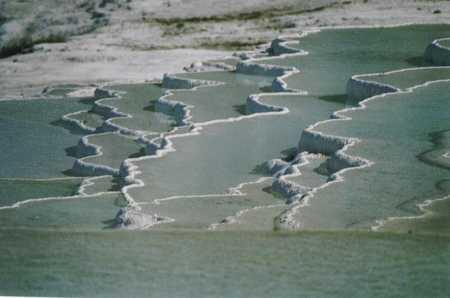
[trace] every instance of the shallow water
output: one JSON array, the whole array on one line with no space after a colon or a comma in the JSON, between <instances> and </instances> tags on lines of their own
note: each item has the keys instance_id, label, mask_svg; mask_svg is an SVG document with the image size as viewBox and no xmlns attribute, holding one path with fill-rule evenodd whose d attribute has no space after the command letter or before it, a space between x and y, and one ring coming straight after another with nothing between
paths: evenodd
<instances>
[{"instance_id":1,"label":"shallow water","mask_svg":"<svg viewBox=\"0 0 450 298\"><path fill-rule=\"evenodd\" d=\"M380 75L376 75L362 76L358 78L370 81L374 81L379 83L386 84L396 87L400 89L405 89L424 84L425 83L431 81L450 79L450 67L436 67L432 68L413 69L386 74Z\"/></svg>"},{"instance_id":2,"label":"shallow water","mask_svg":"<svg viewBox=\"0 0 450 298\"><path fill-rule=\"evenodd\" d=\"M301 73L293 75L286 80L289 87L305 90L316 96L332 99L340 95L345 98L345 89L348 79L353 75L358 74L382 72L409 67L421 66L425 64L423 54L427 45L435 39L450 35L450 27L445 25L415 25L390 28L333 29L324 30L319 33L310 34L300 40L300 48L308 51L310 55L268 60L266 63L284 65L295 66L302 70Z\"/></svg>"},{"instance_id":3,"label":"shallow water","mask_svg":"<svg viewBox=\"0 0 450 298\"><path fill-rule=\"evenodd\" d=\"M187 297L382 297L447 297L449 290L449 238L365 233L306 233L280 234L272 233L188 232L160 232L152 231L130 232L115 232L107 231L95 233L76 232L32 231L4 230L0 232L0 263L4 265L0 271L1 293L5 295L81 296L100 297ZM30 241L34 242L33 249L28 248Z\"/></svg>"},{"instance_id":4,"label":"shallow water","mask_svg":"<svg viewBox=\"0 0 450 298\"><path fill-rule=\"evenodd\" d=\"M300 168L301 172L301 175L296 175L291 177L287 177L286 180L311 188L317 187L325 183L328 179L328 174L325 168L325 171L321 170L326 163L328 157L324 155L319 155L315 156L308 157L308 163Z\"/></svg>"},{"instance_id":5,"label":"shallow water","mask_svg":"<svg viewBox=\"0 0 450 298\"><path fill-rule=\"evenodd\" d=\"M347 81L352 75L379 72L425 65L422 55L429 42L436 38L450 36L450 25L386 28L328 30L308 35L295 46L309 51L309 55L263 60L269 63L299 67L301 72L286 79L288 87L306 90L310 95L265 95L260 99L264 104L288 108L288 113L247 115L245 102L248 95L267 91L274 77L218 72L181 74L177 77L219 81L226 84L176 91L168 98L188 104L194 124L172 131L175 121L172 115L157 112L154 102L166 91L156 84L127 84L107 87L119 91L120 97L99 100L96 105L108 105L129 116L108 119L97 110L74 117L93 127L120 126L121 132L94 134L87 139L99 146L103 155L84 157L84 161L111 166L117 171L124 160L147 153L135 140L136 136L170 136L174 151L166 152L162 157L131 159L145 187L128 188L128 193L138 204L143 214L156 214L174 221L150 227L150 231L114 230L116 211L127 204L121 192L110 192L124 185L123 177L102 176L84 181L81 196L73 196L81 182L78 178L55 182L23 180L1 181L0 203L3 207L29 198L60 197L26 203L19 207L0 210L0 295L200 297L400 297L447 297L450 290L449 219L448 200L435 200L449 195L448 172L449 83L435 83L410 93L392 94L370 102L367 109L347 113L353 120L319 125L317 129L328 134L358 138L362 141L345 152L375 162L370 168L348 170L343 176L346 180L318 191L306 206L293 215L302 228L325 229L329 232L274 233L274 219L287 208L286 199L271 186L274 178L263 166L268 160L280 158L292 162L303 129L345 107ZM2 134L0 141L10 149L0 157L5 166L0 171L0 177L58 177L75 162L64 150L79 143L77 130L58 121L62 115L80 110L91 110L92 101L64 100L0 102ZM298 167L302 175L285 176L285 180L309 189L322 185L329 179L326 166L329 156L315 155L309 163ZM448 78L448 68L395 73L371 79L404 89L431 80ZM367 231L378 220L387 221L383 229L404 234L371 233ZM435 201L421 210L415 205L429 199ZM244 182L255 181L264 176L266 180L231 189ZM206 125L201 123L216 119L228 120ZM69 90L55 90L54 95L62 95ZM365 229L357 232L342 231L349 228Z\"/></svg>"},{"instance_id":6,"label":"shallow water","mask_svg":"<svg viewBox=\"0 0 450 298\"><path fill-rule=\"evenodd\" d=\"M296 95L286 95L284 96L268 96L263 99L265 103L287 107L291 111L287 114L272 115L250 118L235 122L214 124L203 128L198 135L171 139L176 152L167 154L161 158L144 160L133 162L138 165L141 172L137 177L146 183L146 187L130 189L130 194L137 201L147 201L177 195L193 195L225 193L228 188L236 186L242 182L258 180L264 173L257 172L257 167L268 160L283 157L283 152L296 146L302 129L311 123L327 117L335 110L343 106L338 103L322 101L312 97Z\"/></svg>"},{"instance_id":7,"label":"shallow water","mask_svg":"<svg viewBox=\"0 0 450 298\"><path fill-rule=\"evenodd\" d=\"M134 130L138 130L152 132L164 132L170 130L174 122L170 116L154 111L153 102L163 95L164 89L155 84L131 84L127 85L116 85L109 88L121 92L120 98L103 100L100 102L116 108L121 112L127 114L132 115L132 118L126 117L122 117L111 119L112 123Z\"/></svg>"},{"instance_id":8,"label":"shallow water","mask_svg":"<svg viewBox=\"0 0 450 298\"><path fill-rule=\"evenodd\" d=\"M443 39L445 40L441 40L440 39L439 44L445 47L450 48L450 39Z\"/></svg>"},{"instance_id":9,"label":"shallow water","mask_svg":"<svg viewBox=\"0 0 450 298\"><path fill-rule=\"evenodd\" d=\"M91 129L95 129L100 127L106 119L102 116L94 113L90 111L84 111L82 112L70 115L70 118L75 119L79 121Z\"/></svg>"},{"instance_id":10,"label":"shallow water","mask_svg":"<svg viewBox=\"0 0 450 298\"><path fill-rule=\"evenodd\" d=\"M448 234L450 233L450 218L448 215L450 212L450 197L445 197L443 198L434 198L432 205L424 209L425 214L421 217L401 218L393 219L385 223L381 228L384 231L401 231L411 233Z\"/></svg>"},{"instance_id":11,"label":"shallow water","mask_svg":"<svg viewBox=\"0 0 450 298\"><path fill-rule=\"evenodd\" d=\"M82 230L86 231L91 230L101 230L110 227L114 213L120 206L124 206L124 202L120 193L110 193L97 196L90 196L75 198L59 199L49 200L38 202L32 202L23 205L19 208L1 210L0 225L3 227L15 228L42 229L65 229Z\"/></svg>"},{"instance_id":12,"label":"shallow water","mask_svg":"<svg viewBox=\"0 0 450 298\"><path fill-rule=\"evenodd\" d=\"M276 209L272 209L266 210L263 217L259 214L254 214L253 219L257 222L250 222L251 226L244 219L243 223L238 213L256 208L260 210L272 205L285 205L283 199L275 197L270 190L272 182L270 178L267 181L245 185L240 189L241 195L223 195L219 196L207 195L200 197L186 197L175 199L160 200L154 203L142 205L143 210L149 213L156 213L161 216L172 218L173 222L156 226L155 229L203 229L228 230L239 229L264 230L270 231L273 230L273 218L278 214Z\"/></svg>"},{"instance_id":13,"label":"shallow water","mask_svg":"<svg viewBox=\"0 0 450 298\"><path fill-rule=\"evenodd\" d=\"M16 179L0 179L0 206L6 206L29 199L59 196L70 196L76 194L76 193L81 182L81 178L65 179L50 179L46 180L24 179Z\"/></svg>"},{"instance_id":14,"label":"shallow water","mask_svg":"<svg viewBox=\"0 0 450 298\"><path fill-rule=\"evenodd\" d=\"M120 182L118 178L111 176L107 175L105 176L101 176L93 178L89 178L90 184L85 186L83 190L85 194L90 195L99 194L97 193L108 191L119 191L120 189Z\"/></svg>"},{"instance_id":15,"label":"shallow water","mask_svg":"<svg viewBox=\"0 0 450 298\"><path fill-rule=\"evenodd\" d=\"M182 102L187 105L194 106L190 109L192 118L191 122L202 122L219 119L225 119L231 117L237 117L246 113L245 105L248 95L262 92L261 88L269 86L274 78L269 76L261 76L241 74L237 74L233 72L212 72L183 74L177 75L180 77L194 79L209 80L224 83L223 85L208 87L202 87L197 89L193 92L189 90L185 91L178 90L174 92L173 96L167 98Z\"/></svg>"},{"instance_id":16,"label":"shallow water","mask_svg":"<svg viewBox=\"0 0 450 298\"><path fill-rule=\"evenodd\" d=\"M0 131L0 143L4 149L0 157L1 166L0 171L0 177L7 178L17 177L22 178L47 178L63 176L63 171L71 168L74 158L67 155L65 150L77 143L80 136L72 133L60 126L58 122L62 115L84 109L90 105L76 99L59 98L61 99L42 99L26 101L27 100L0 101Z\"/></svg>"},{"instance_id":17,"label":"shallow water","mask_svg":"<svg viewBox=\"0 0 450 298\"><path fill-rule=\"evenodd\" d=\"M310 201L309 205L298 212L296 218L304 228L366 227L375 224L375 220L395 216L403 216L417 214L414 205L441 193L435 186L437 182L450 177L449 170L427 164L418 159L418 155L433 146L429 140L429 133L442 130L450 126L450 95L446 92L450 87L450 82L443 82L416 89L411 93L390 94L367 103L367 109L353 111L345 114L351 117L352 121L335 121L320 125L316 129L326 134L360 138L361 142L349 148L345 153L354 156L358 156L374 162L372 166L362 169L349 171L343 174L345 182L333 185L318 192Z\"/></svg>"},{"instance_id":18,"label":"shallow water","mask_svg":"<svg viewBox=\"0 0 450 298\"><path fill-rule=\"evenodd\" d=\"M88 156L83 159L83 161L90 163L109 166L115 169L119 169L122 161L132 156L138 156L142 155L143 146L137 143L135 139L114 133L105 133L103 134L96 134L88 136L88 141L89 143L100 147L101 153L95 156Z\"/></svg>"}]
</instances>

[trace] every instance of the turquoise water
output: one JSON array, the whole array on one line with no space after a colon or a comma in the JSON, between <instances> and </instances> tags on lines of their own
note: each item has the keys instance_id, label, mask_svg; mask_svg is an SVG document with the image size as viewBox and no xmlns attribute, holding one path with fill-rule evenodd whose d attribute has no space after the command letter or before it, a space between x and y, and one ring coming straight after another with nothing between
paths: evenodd
<instances>
[{"instance_id":1,"label":"turquoise water","mask_svg":"<svg viewBox=\"0 0 450 298\"><path fill-rule=\"evenodd\" d=\"M231 72L220 72L214 72L181 74L177 76L185 78L208 80L220 82L225 84L219 86L198 88L195 92L189 91L175 91L173 96L167 98L181 102L194 107L190 109L192 118L191 122L203 122L218 119L222 119L239 116L246 113L245 105L248 95L262 92L261 89L270 85L274 78L269 76L262 76L239 74Z\"/></svg>"},{"instance_id":2,"label":"turquoise water","mask_svg":"<svg viewBox=\"0 0 450 298\"><path fill-rule=\"evenodd\" d=\"M199 135L171 139L176 152L167 154L161 158L143 160L134 162L139 168L141 172L137 177L146 183L146 187L130 189L130 194L137 201L151 201L155 199L178 195L193 195L225 193L228 188L236 186L242 182L253 181L261 177L262 173L257 172L257 167L268 160L282 157L284 151L296 147L302 129L309 124L328 117L333 111L343 106L339 103L323 101L307 96L287 95L283 96L264 97L264 102L289 108L290 112L284 115L274 115L245 119L236 122L215 124L210 126L206 126L201 130Z\"/></svg>"},{"instance_id":3,"label":"turquoise water","mask_svg":"<svg viewBox=\"0 0 450 298\"><path fill-rule=\"evenodd\" d=\"M305 89L314 95L331 99L340 96L345 96L346 83L351 76L357 74L381 72L424 65L423 54L427 45L435 39L450 35L450 27L445 25L417 25L389 28L343 29L334 29L324 30L319 33L313 33L300 40L300 48L308 51L309 55L289 58L268 60L267 63L294 66L298 67L302 72L288 78L287 82L290 88Z\"/></svg>"},{"instance_id":4,"label":"turquoise water","mask_svg":"<svg viewBox=\"0 0 450 298\"><path fill-rule=\"evenodd\" d=\"M106 133L104 134L95 134L88 137L89 144L92 144L100 147L100 154L93 156L88 156L83 159L84 162L100 165L105 165L119 170L122 161L132 156L141 156L142 154L143 146L139 144L132 138L113 133Z\"/></svg>"},{"instance_id":5,"label":"turquoise water","mask_svg":"<svg viewBox=\"0 0 450 298\"><path fill-rule=\"evenodd\" d=\"M344 113L353 120L328 122L314 128L324 133L361 139L345 153L375 162L368 168L351 170L342 174L344 181L316 191L306 206L291 214L301 228L315 231L289 232L273 231L278 215L291 207L272 184L276 179L264 166L268 160L282 158L285 166L294 161L302 131L313 123L330 118L331 113L346 107L346 83L352 75L389 71L426 65L422 58L424 50L433 39L450 35L450 26L436 25L387 28L326 30L302 38L296 47L309 51L309 55L263 60L269 63L297 67L302 71L286 79L289 87L307 90L309 94L263 95L260 100L264 104L285 108L285 113L247 114L246 99L249 95L268 91L274 77L249 75L220 71L176 75L183 78L219 81L225 84L176 91L168 98L188 104L193 124L173 130L175 123L173 116L157 112L154 103L166 90L155 84L128 84L107 87L119 92L120 96L100 100L97 104L105 104L131 116L106 119L100 110L92 110L93 100L55 99L0 102L0 143L5 149L0 158L4 166L0 172L0 202L3 207L25 200L46 197L58 198L31 201L18 207L0 209L0 295L133 297L447 297L449 292L449 157L450 99L448 82L434 83L407 93L390 94L369 102L366 109ZM128 195L137 202L141 213L171 218L171 222L155 225L144 231L115 229L115 214L128 204L119 190L127 183L120 175L84 179L83 194L76 196L82 178L51 180L47 178L63 177L74 163L74 148L82 136L76 128L61 122L61 115L89 109L74 117L93 127L121 126L121 131L94 134L88 137L90 143L98 145L102 154L95 157L84 151L83 161L119 169L126 158L135 165L136 177L146 185L128 189ZM328 166L334 156L309 155L309 163L297 167L300 173L282 179L309 190L322 185L330 179ZM404 89L433 80L449 78L449 68L434 68L393 73L369 78ZM144 158L146 152L135 136L155 137L160 134L162 139L154 141L162 146L170 140L172 149L157 158ZM51 95L63 97L73 87L52 90ZM385 222L378 234L368 230L380 220ZM433 200L421 209L416 205ZM235 66L235 58L225 62ZM203 123L220 119L217 123Z\"/></svg>"},{"instance_id":6,"label":"turquoise water","mask_svg":"<svg viewBox=\"0 0 450 298\"><path fill-rule=\"evenodd\" d=\"M112 86L110 89L122 92L120 98L103 100L100 102L116 108L121 112L127 114L132 115L132 118L122 117L111 119L111 122L124 127L135 130L141 130L153 132L164 132L170 130L172 125L174 124L172 117L154 111L153 102L164 94L164 89L154 84L133 84L129 85L120 85Z\"/></svg>"},{"instance_id":7,"label":"turquoise water","mask_svg":"<svg viewBox=\"0 0 450 298\"><path fill-rule=\"evenodd\" d=\"M57 124L62 115L84 109L91 106L78 99L48 99L25 101L0 101L0 131L0 143L4 149L0 157L1 166L0 171L0 177L38 178L62 177L64 171L72 167L74 159L66 154L66 149L76 144L80 136L72 133Z\"/></svg>"},{"instance_id":8,"label":"turquoise water","mask_svg":"<svg viewBox=\"0 0 450 298\"><path fill-rule=\"evenodd\" d=\"M99 104L108 106L115 109L119 112L131 116L122 116L111 118L106 121L140 135L146 135L150 138L157 133L169 131L173 128L174 122L172 116L155 111L153 102L164 94L164 89L154 84L132 84L130 85L117 85L108 88L121 94L116 98L110 98L97 100ZM105 133L98 133L87 136L88 143L99 148L100 153L93 156L86 156L82 160L90 164L105 166L118 170L122 162L128 158L141 156L145 154L145 146L137 142L136 136L129 136L114 132L109 132Z\"/></svg>"},{"instance_id":9,"label":"turquoise water","mask_svg":"<svg viewBox=\"0 0 450 298\"><path fill-rule=\"evenodd\" d=\"M321 190L310 201L309 205L298 212L296 218L304 228L331 228L366 227L375 224L375 220L395 216L403 216L417 214L414 205L440 193L435 184L439 181L450 177L449 171L444 168L428 165L416 157L431 147L429 133L442 130L450 126L450 95L446 92L450 87L448 81L416 89L413 93L391 94L367 103L367 109L347 113L353 120L346 121L331 122L317 126L317 130L327 134L360 138L362 142L349 148L346 153L353 156L358 156L374 162L372 166L364 169L350 171L342 175L346 181Z\"/></svg>"},{"instance_id":10,"label":"turquoise water","mask_svg":"<svg viewBox=\"0 0 450 298\"><path fill-rule=\"evenodd\" d=\"M426 82L433 81L449 79L450 77L450 68L446 67L434 67L436 68L413 69L381 75L375 75L363 76L359 77L360 79L377 82L390 85L396 87L400 89L405 89L426 83Z\"/></svg>"},{"instance_id":11,"label":"turquoise water","mask_svg":"<svg viewBox=\"0 0 450 298\"><path fill-rule=\"evenodd\" d=\"M88 195L92 195L107 191L119 191L120 189L120 180L116 177L115 177L107 175L105 176L101 176L93 178L89 178L92 183L84 187L84 193Z\"/></svg>"},{"instance_id":12,"label":"turquoise water","mask_svg":"<svg viewBox=\"0 0 450 298\"><path fill-rule=\"evenodd\" d=\"M312 156L308 158L308 164L301 167L301 175L286 178L287 180L310 188L317 187L327 182L328 178L327 172L321 170L326 163L328 157L324 155L318 155L316 156Z\"/></svg>"},{"instance_id":13,"label":"turquoise water","mask_svg":"<svg viewBox=\"0 0 450 298\"><path fill-rule=\"evenodd\" d=\"M75 119L82 122L85 125L90 128L95 129L101 126L106 119L102 116L97 114L90 111L86 111L84 112L79 113L71 115L70 114L70 118Z\"/></svg>"},{"instance_id":14,"label":"turquoise water","mask_svg":"<svg viewBox=\"0 0 450 298\"><path fill-rule=\"evenodd\" d=\"M2 132L0 136L0 143L3 149L0 158L2 166L0 170L0 206L7 206L21 201L43 197L66 196L76 194L82 179L64 179L64 172L71 168L75 159L68 155L68 151L81 136L66 129L61 124L60 119L62 115L82 109L90 109L91 103L87 100L61 98L30 100L0 101L0 128Z\"/></svg>"}]
</instances>

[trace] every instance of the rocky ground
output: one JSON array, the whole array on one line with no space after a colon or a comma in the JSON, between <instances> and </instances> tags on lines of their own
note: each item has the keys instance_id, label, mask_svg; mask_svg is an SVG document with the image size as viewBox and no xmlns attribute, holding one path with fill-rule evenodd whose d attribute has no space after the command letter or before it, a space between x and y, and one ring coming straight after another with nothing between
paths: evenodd
<instances>
[{"instance_id":1,"label":"rocky ground","mask_svg":"<svg viewBox=\"0 0 450 298\"><path fill-rule=\"evenodd\" d=\"M47 86L65 83L92 84L111 82L142 81L161 78L164 72L180 72L183 67L199 60L212 59L231 55L234 51L249 50L266 43L278 35L294 33L309 29L344 26L392 25L406 23L450 23L450 2L409 0L340 1L322 0L313 1L285 0L253 0L249 1L225 0L77 0L72 1L54 0L0 0L0 98L17 98L28 97L38 94Z\"/></svg>"}]
</instances>

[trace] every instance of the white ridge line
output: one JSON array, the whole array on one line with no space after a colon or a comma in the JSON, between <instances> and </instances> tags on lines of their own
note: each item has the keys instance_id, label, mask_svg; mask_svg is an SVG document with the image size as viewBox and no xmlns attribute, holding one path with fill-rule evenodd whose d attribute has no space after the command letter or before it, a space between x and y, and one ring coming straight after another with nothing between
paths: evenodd
<instances>
[{"instance_id":1,"label":"white ridge line","mask_svg":"<svg viewBox=\"0 0 450 298\"><path fill-rule=\"evenodd\" d=\"M422 213L417 215L407 216L389 217L385 219L375 220L376 224L371 227L372 232L373 231L378 231L389 222L396 221L394 220L399 220L418 219L425 218L431 214L435 213L427 207L429 207L434 203L440 201L442 201L450 199L450 195L446 195L446 196L440 198L432 199L428 199L423 202L416 205L418 208Z\"/></svg>"},{"instance_id":2,"label":"white ridge line","mask_svg":"<svg viewBox=\"0 0 450 298\"><path fill-rule=\"evenodd\" d=\"M257 206L240 210L232 216L227 217L225 218L225 222L219 222L211 224L208 228L208 230L217 230L218 226L237 224L241 223L240 219L239 218L248 213L254 211L262 209L267 209L281 207L286 206L286 204L282 203L278 204L266 205L263 205Z\"/></svg>"},{"instance_id":3,"label":"white ridge line","mask_svg":"<svg viewBox=\"0 0 450 298\"><path fill-rule=\"evenodd\" d=\"M351 138L325 134L319 131L314 129L323 124L338 121L349 121L353 118L346 116L345 113L358 110L363 110L367 108L366 104L373 100L395 94L399 94L412 93L415 89L428 86L435 83L446 82L450 82L450 79L443 79L439 80L430 81L407 88L404 90L400 90L396 92L385 93L373 96L359 102L357 106L342 109L333 113L334 118L316 122L305 129L323 137L338 138L344 138L349 142L336 152L342 154L343 156L354 157L344 153L347 149L357 144L361 140L357 138ZM285 212L284 217L296 228L300 228L300 223L294 221L292 217L297 211L297 209L305 207L318 191L333 184L345 181L343 174L348 171L366 168L372 166L374 162L357 156L361 160L363 164L359 166L347 167L340 170L330 176L330 181L318 187L314 188L305 195L298 201L294 202L291 208ZM410 68L404 68L406 69L397 70L397 72L410 69ZM432 67L435 68L443 68L441 67ZM411 68L414 69L419 69L417 68Z\"/></svg>"},{"instance_id":4,"label":"white ridge line","mask_svg":"<svg viewBox=\"0 0 450 298\"><path fill-rule=\"evenodd\" d=\"M134 162L142 161L147 159L160 158L171 152L175 152L176 151L170 139L175 138L199 135L203 126L206 126L221 123L233 122L256 117L283 114L289 113L289 109L284 107L279 111L256 113L249 115L245 115L237 117L232 117L225 119L220 119L208 121L201 123L193 123L191 131L187 133L176 134L172 134L168 136L163 136L166 142L164 147L156 150L155 154L134 158L126 159L122 164L121 168L127 172L124 178L129 184L122 188L122 192L128 202L133 206L140 208L138 203L133 199L129 192L130 189L146 186L142 179L136 178L141 173L138 166ZM168 90L167 94L160 98L164 100L170 101L174 104L178 104L182 105L185 113L183 121L188 121L192 118L189 106L181 102L167 99L168 97L173 95L173 90ZM276 58L281 58L286 56L299 55L307 55L307 52L298 50L300 51L298 53L290 54L284 54L276 56ZM278 93L259 93L262 95L268 95L272 96L277 95L286 95L286 92L280 92ZM198 88L211 86L209 85L200 85L190 89L175 89L178 90L185 90L194 91ZM289 92L289 95L305 95L306 91L297 91L297 93L293 92ZM298 72L297 70L293 70L282 75L283 78ZM305 36L311 32L305 32L300 36ZM281 108L276 106L270 106L274 109ZM258 59L253 59L250 61L255 61ZM178 198L182 196L175 196Z\"/></svg>"},{"instance_id":5,"label":"white ridge line","mask_svg":"<svg viewBox=\"0 0 450 298\"><path fill-rule=\"evenodd\" d=\"M51 197L37 198L29 199L17 202L11 205L4 206L0 206L0 211L3 210L19 208L20 206L32 203L50 201L58 201L76 199L92 198L99 197L106 194L116 194L119 192L115 191L103 191L105 192L100 192L90 195L82 194L70 196L61 196Z\"/></svg>"}]
</instances>

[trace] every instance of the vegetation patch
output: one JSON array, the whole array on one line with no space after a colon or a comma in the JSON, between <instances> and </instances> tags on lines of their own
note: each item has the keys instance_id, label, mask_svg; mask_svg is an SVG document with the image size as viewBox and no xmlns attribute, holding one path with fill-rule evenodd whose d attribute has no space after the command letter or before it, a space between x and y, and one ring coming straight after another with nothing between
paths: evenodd
<instances>
[{"instance_id":1,"label":"vegetation patch","mask_svg":"<svg viewBox=\"0 0 450 298\"><path fill-rule=\"evenodd\" d=\"M296 8L291 6L279 8L268 8L263 10L247 12L236 13L220 15L205 16L199 17L177 18L153 18L153 21L161 25L173 25L179 23L189 23L212 22L242 21L254 20L257 19L277 17L277 16L294 15L305 13L317 12L336 5L339 2L337 1L331 3L313 8Z\"/></svg>"},{"instance_id":2,"label":"vegetation patch","mask_svg":"<svg viewBox=\"0 0 450 298\"><path fill-rule=\"evenodd\" d=\"M214 49L233 50L248 50L253 49L256 47L264 44L267 43L267 40L235 40L227 41L216 40L212 41L205 41L196 46L196 48Z\"/></svg>"},{"instance_id":3,"label":"vegetation patch","mask_svg":"<svg viewBox=\"0 0 450 298\"><path fill-rule=\"evenodd\" d=\"M31 52L34 45L42 43L59 43L67 41L67 36L64 34L51 34L47 36L41 37L34 39L30 35L26 35L19 36L12 38L3 44L0 48L0 58L8 57L16 54L23 53Z\"/></svg>"}]
</instances>

